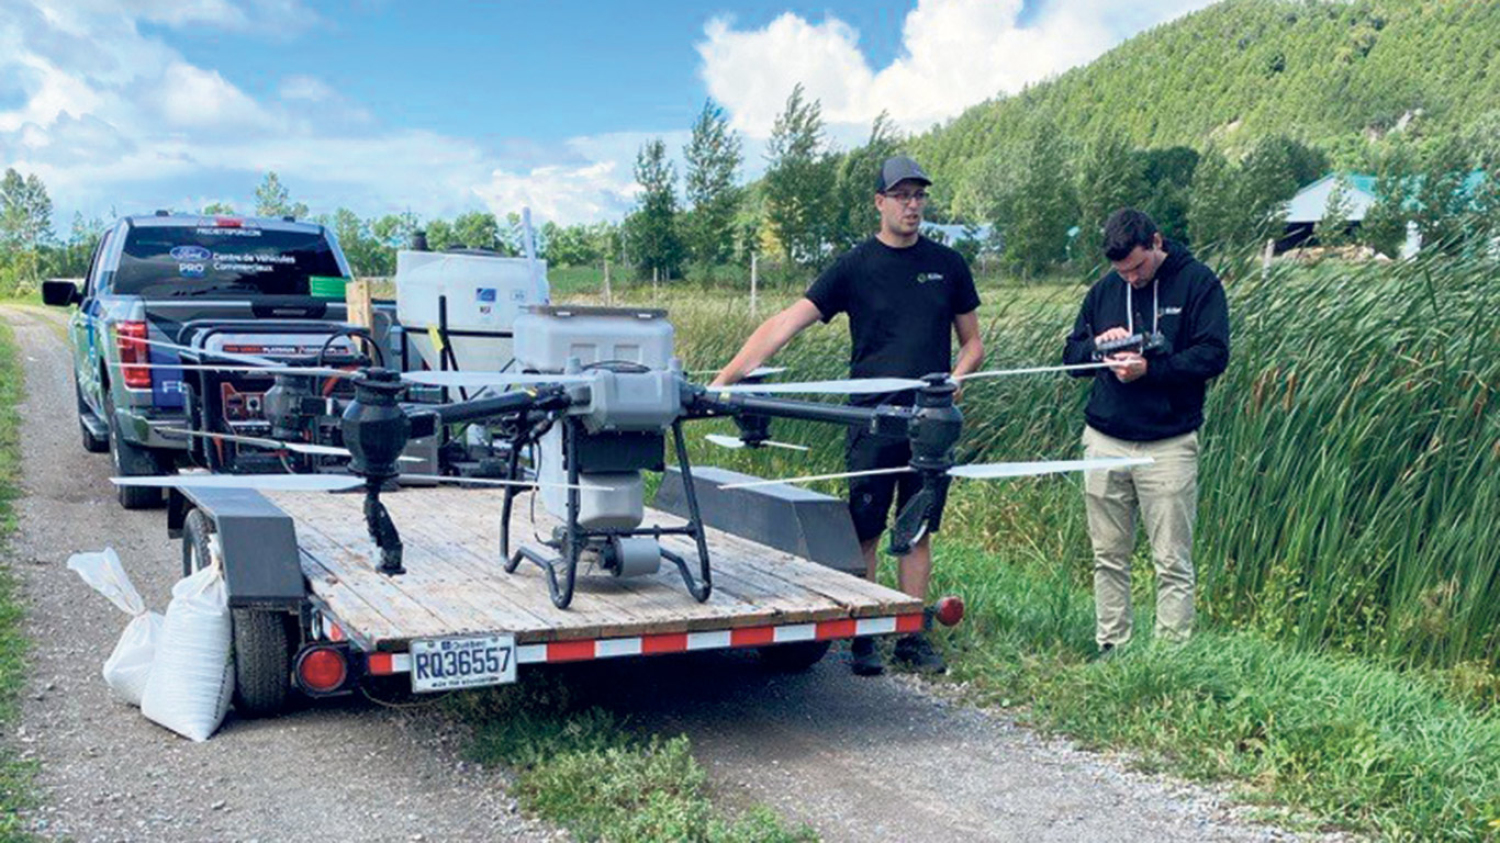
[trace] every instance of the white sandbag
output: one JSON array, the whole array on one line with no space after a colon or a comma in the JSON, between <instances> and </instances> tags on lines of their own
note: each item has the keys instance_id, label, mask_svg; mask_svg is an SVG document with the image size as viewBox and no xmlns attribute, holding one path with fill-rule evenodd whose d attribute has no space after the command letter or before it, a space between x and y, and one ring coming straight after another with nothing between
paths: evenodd
<instances>
[{"instance_id":1,"label":"white sandbag","mask_svg":"<svg viewBox=\"0 0 1500 843\"><path fill-rule=\"evenodd\" d=\"M227 602L227 591L219 566L210 565L176 583L157 644L155 662L143 694L142 713L151 720L197 742L205 740L219 727L230 705L234 686L232 621Z\"/></svg>"},{"instance_id":2,"label":"white sandbag","mask_svg":"<svg viewBox=\"0 0 1500 843\"><path fill-rule=\"evenodd\" d=\"M155 612L146 612L136 617L127 625L114 649L104 665L103 672L106 683L119 698L134 706L141 706L144 692L153 668L157 641L160 636L163 625L163 615Z\"/></svg>"},{"instance_id":3,"label":"white sandbag","mask_svg":"<svg viewBox=\"0 0 1500 843\"><path fill-rule=\"evenodd\" d=\"M118 608L133 616L104 666L103 673L106 683L116 695L132 705L139 706L152 668L156 642L163 620L160 614L146 611L143 601L126 574L115 551L107 547L103 552L74 554L68 561L68 567L77 572L91 586L111 600Z\"/></svg>"}]
</instances>

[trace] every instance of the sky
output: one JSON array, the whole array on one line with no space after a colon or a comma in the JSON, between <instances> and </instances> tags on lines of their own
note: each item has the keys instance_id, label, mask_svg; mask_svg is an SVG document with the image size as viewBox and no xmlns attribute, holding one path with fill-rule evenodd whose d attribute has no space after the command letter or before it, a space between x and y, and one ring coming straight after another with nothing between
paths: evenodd
<instances>
[{"instance_id":1,"label":"sky","mask_svg":"<svg viewBox=\"0 0 1500 843\"><path fill-rule=\"evenodd\" d=\"M481 209L503 216L529 206L535 219L565 225L623 218L635 203L634 159L645 140L663 138L682 173L681 150L706 99L719 104L744 143L743 181L763 173L765 142L795 83L821 103L830 142L844 149L860 144L883 109L907 132L921 132L977 104L1086 63L1130 36L1205 6L1213 0L828 0L819 3L712 0L494 0L490 2L355 0L0 0L0 166L42 179L54 203L54 229L65 238L75 212L104 219L163 208L192 211L217 201L248 212L263 175L270 170L315 215L346 206L365 218L411 210L426 220Z\"/></svg>"}]
</instances>

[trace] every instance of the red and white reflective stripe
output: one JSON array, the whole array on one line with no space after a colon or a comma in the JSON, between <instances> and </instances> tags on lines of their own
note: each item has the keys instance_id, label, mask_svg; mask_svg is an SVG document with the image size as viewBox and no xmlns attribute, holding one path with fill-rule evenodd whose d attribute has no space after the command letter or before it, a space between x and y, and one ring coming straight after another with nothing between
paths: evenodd
<instances>
[{"instance_id":1,"label":"red and white reflective stripe","mask_svg":"<svg viewBox=\"0 0 1500 843\"><path fill-rule=\"evenodd\" d=\"M517 664L570 662L626 656L649 655L757 646L818 640L831 640L859 636L917 632L922 629L923 617L921 612L903 615L861 619L846 619L803 624L751 627L699 632L658 634L624 638L591 639L523 645L517 647ZM406 653L372 653L367 656L367 669L373 676L410 672L410 655Z\"/></svg>"}]
</instances>

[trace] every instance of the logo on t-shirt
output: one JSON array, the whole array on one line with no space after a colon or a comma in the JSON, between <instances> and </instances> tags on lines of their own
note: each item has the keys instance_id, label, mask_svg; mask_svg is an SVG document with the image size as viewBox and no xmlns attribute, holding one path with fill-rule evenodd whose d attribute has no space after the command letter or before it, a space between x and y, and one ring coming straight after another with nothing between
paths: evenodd
<instances>
[{"instance_id":1,"label":"logo on t-shirt","mask_svg":"<svg viewBox=\"0 0 1500 843\"><path fill-rule=\"evenodd\" d=\"M943 274L935 272L925 272L917 274L915 281L919 284L924 284L930 281L940 281L944 279Z\"/></svg>"}]
</instances>

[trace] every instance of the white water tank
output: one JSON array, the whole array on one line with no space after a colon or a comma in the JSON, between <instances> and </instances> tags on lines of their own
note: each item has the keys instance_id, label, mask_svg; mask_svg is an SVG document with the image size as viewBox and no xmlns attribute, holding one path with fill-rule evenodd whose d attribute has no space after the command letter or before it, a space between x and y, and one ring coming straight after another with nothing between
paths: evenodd
<instances>
[{"instance_id":1,"label":"white water tank","mask_svg":"<svg viewBox=\"0 0 1500 843\"><path fill-rule=\"evenodd\" d=\"M513 323L523 307L545 304L550 300L544 262L475 252L435 252L400 250L397 254L396 291L398 317L410 342L431 369L442 369L438 350L431 337L441 323L439 302L446 301L448 341L461 371L498 371L511 361L513 354L512 337Z\"/></svg>"}]
</instances>

